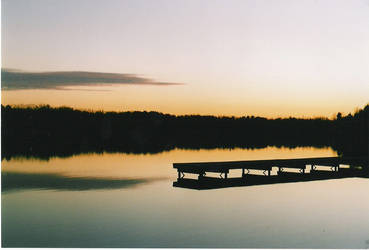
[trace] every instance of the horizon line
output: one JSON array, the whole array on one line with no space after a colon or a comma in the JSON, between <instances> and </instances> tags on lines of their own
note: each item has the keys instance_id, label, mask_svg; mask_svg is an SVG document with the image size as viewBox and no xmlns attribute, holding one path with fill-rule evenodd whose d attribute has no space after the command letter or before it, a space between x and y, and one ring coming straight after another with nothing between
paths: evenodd
<instances>
[{"instance_id":1,"label":"horizon line","mask_svg":"<svg viewBox=\"0 0 369 250\"><path fill-rule=\"evenodd\" d=\"M45 107L55 109L66 108L71 109L75 111L80 111L85 112L96 113L100 112L105 114L108 113L131 113L136 112L157 113L165 115L169 115L178 117L183 116L198 116L205 117L228 118L236 118L236 119L248 117L258 118L273 119L321 119L334 120L326 116L303 117L293 116L272 117L268 117L250 114L242 115L244 116L230 115L219 115L209 114L203 115L205 114L194 113L176 114L152 110L107 110L88 108L78 108L70 106L64 105L55 106L48 104L6 104L8 105L1 104L1 107L6 107L8 106L12 108L40 108ZM353 115L362 110L366 107L369 107L369 102L361 108L356 107L353 112L350 112L346 114L342 112L338 111L331 115L331 117L336 117L339 113L343 116Z\"/></svg>"}]
</instances>

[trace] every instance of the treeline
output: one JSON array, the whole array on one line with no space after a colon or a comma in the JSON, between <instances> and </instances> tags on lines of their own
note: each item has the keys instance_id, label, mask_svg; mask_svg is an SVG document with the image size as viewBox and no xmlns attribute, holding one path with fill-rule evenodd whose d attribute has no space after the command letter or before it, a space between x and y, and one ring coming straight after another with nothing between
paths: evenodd
<instances>
[{"instance_id":1,"label":"treeline","mask_svg":"<svg viewBox=\"0 0 369 250\"><path fill-rule=\"evenodd\" d=\"M101 152L154 153L177 148L193 149L208 148L262 148L268 146L283 146L287 147L308 146L322 147L331 146L342 154L351 155L368 155L369 105L352 115L343 116L339 113L336 119L326 119L322 118L308 119L285 118L271 119L249 116L240 118L191 115L178 116L154 112L93 112L77 110L67 107L53 108L47 105L30 107L2 106L2 158L10 158L14 156L30 156L42 158L47 158L54 155L61 156L90 152Z\"/></svg>"},{"instance_id":2,"label":"treeline","mask_svg":"<svg viewBox=\"0 0 369 250\"><path fill-rule=\"evenodd\" d=\"M334 125L334 142L331 146L336 150L337 150L339 154L347 156L369 156L369 105L366 105L364 108L355 112L354 115L349 114L346 116L342 116L342 114L338 112L336 119L333 121Z\"/></svg>"}]
</instances>

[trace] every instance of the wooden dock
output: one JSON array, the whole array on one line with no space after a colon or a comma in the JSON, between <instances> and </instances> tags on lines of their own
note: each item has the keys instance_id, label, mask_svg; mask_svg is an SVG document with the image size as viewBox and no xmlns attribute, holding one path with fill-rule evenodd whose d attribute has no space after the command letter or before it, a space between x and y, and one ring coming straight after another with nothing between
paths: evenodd
<instances>
[{"instance_id":1,"label":"wooden dock","mask_svg":"<svg viewBox=\"0 0 369 250\"><path fill-rule=\"evenodd\" d=\"M320 158L277 159L269 160L235 161L217 162L203 162L181 163L174 163L173 168L177 169L178 175L177 182L173 183L173 186L200 189L216 188L234 186L244 186L265 184L282 183L300 181L308 181L337 178L354 177L364 177L368 176L368 172L369 166L367 157L348 158L336 157L322 157ZM237 170L241 170L240 177L234 178L229 178L229 174L230 170ZM197 175L197 179L185 178L186 174L193 174ZM208 173L219 173L219 178L206 176ZM274 167L277 171L277 175L270 174ZM290 169L296 169L300 172L291 172ZM255 174L251 174L249 170L254 170ZM305 172L309 166L309 173ZM321 170L316 170L318 166Z\"/></svg>"}]
</instances>

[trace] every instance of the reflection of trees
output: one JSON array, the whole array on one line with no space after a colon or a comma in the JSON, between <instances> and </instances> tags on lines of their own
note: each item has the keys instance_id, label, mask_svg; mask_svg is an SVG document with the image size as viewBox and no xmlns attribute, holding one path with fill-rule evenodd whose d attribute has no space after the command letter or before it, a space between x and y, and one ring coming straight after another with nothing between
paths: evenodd
<instances>
[{"instance_id":1,"label":"reflection of trees","mask_svg":"<svg viewBox=\"0 0 369 250\"><path fill-rule=\"evenodd\" d=\"M288 118L268 119L260 117L222 117L191 115L185 116L177 116L153 112L92 112L76 110L67 107L55 108L48 106L20 107L2 106L2 157L8 158L14 156L32 156L46 158L54 155L61 156L67 156L84 152L101 152L154 153L175 148L197 149L202 148L262 148L268 146L283 146L287 147L308 146L322 147L331 146L341 154L350 155L368 155L368 130L369 104L363 109L358 111L353 115L343 116L340 112L335 119L331 120L323 118L305 119Z\"/></svg>"}]
</instances>

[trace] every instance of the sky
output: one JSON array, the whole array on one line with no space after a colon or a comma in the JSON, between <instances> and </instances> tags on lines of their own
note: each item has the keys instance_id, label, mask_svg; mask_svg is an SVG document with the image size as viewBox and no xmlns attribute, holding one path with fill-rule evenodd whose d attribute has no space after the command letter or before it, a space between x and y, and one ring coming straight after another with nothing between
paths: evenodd
<instances>
[{"instance_id":1,"label":"sky","mask_svg":"<svg viewBox=\"0 0 369 250\"><path fill-rule=\"evenodd\" d=\"M332 117L338 112L348 113L369 103L369 0L304 0L298 1L288 0L119 0L2 0L1 10L2 32L1 50L2 54L2 104L49 104L53 106L68 106L84 109L115 111L139 110L156 111L173 114L252 115L271 117L315 117L319 116Z\"/></svg>"}]
</instances>

